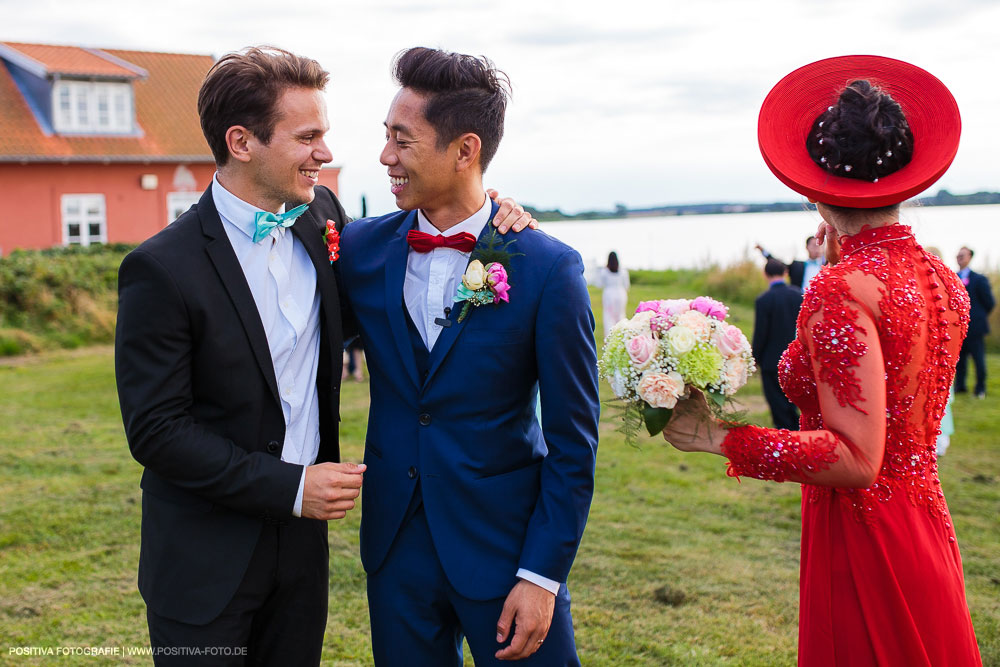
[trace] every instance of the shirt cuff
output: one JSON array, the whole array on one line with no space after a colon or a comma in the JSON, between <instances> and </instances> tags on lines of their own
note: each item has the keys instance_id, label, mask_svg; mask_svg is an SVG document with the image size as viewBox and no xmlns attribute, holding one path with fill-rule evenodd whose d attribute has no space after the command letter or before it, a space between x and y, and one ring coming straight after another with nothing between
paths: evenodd
<instances>
[{"instance_id":1,"label":"shirt cuff","mask_svg":"<svg viewBox=\"0 0 1000 667\"><path fill-rule=\"evenodd\" d=\"M547 590L554 595L558 595L561 584L530 571L520 568L515 575L519 578L523 579Z\"/></svg>"},{"instance_id":2,"label":"shirt cuff","mask_svg":"<svg viewBox=\"0 0 1000 667\"><path fill-rule=\"evenodd\" d=\"M306 471L307 466L303 466L300 481L298 488L297 493L292 512L293 516L297 517L301 517Z\"/></svg>"}]
</instances>

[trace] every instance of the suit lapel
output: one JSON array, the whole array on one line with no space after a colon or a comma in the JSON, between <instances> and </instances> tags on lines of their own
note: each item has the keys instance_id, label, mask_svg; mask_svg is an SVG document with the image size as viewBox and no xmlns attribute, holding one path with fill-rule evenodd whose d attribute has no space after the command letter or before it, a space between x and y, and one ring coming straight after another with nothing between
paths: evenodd
<instances>
[{"instance_id":1,"label":"suit lapel","mask_svg":"<svg viewBox=\"0 0 1000 667\"><path fill-rule=\"evenodd\" d=\"M409 246L406 240L407 232L414 227L416 212L412 211L404 217L396 235L386 247L385 258L385 308L392 332L392 337L408 374L414 385L419 388L422 384L418 377L416 362L403 310L406 306L403 299L403 287L405 278Z\"/></svg>"},{"instance_id":2,"label":"suit lapel","mask_svg":"<svg viewBox=\"0 0 1000 667\"><path fill-rule=\"evenodd\" d=\"M321 307L328 333L328 341L331 347L337 344L340 337L335 333L340 330L339 321L340 307L335 275L329 260L329 254L325 246L323 238L325 231L325 220L321 226L322 231L317 231L316 227L305 224L307 220L301 220L290 228L306 250L316 270L317 282L321 300ZM311 208L302 217L319 222ZM339 355L341 350L330 350Z\"/></svg>"},{"instance_id":3,"label":"suit lapel","mask_svg":"<svg viewBox=\"0 0 1000 667\"><path fill-rule=\"evenodd\" d=\"M274 371L266 336L254 299L239 262L222 226L222 222L211 198L211 185L199 202L198 213L205 236L210 239L206 245L206 251L216 270L237 311L240 320L249 340L253 354L276 402L280 403Z\"/></svg>"},{"instance_id":4,"label":"suit lapel","mask_svg":"<svg viewBox=\"0 0 1000 667\"><path fill-rule=\"evenodd\" d=\"M443 329L430 353L428 375L425 382L429 382L441 364L464 329L466 324L474 314L476 307L471 307L462 322L458 322L458 317L465 304L464 302L456 304L448 318L453 322L451 326ZM481 232L477 241L477 245L483 242L485 237L489 234L492 228L492 220L498 208L497 203L491 202L492 208L489 219Z\"/></svg>"}]
</instances>

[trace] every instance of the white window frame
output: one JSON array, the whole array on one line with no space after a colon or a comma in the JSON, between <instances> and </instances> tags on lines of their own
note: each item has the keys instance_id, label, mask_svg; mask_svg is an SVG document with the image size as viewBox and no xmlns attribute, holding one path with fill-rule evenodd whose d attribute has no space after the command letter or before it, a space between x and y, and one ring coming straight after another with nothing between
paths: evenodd
<instances>
[{"instance_id":1,"label":"white window frame","mask_svg":"<svg viewBox=\"0 0 1000 667\"><path fill-rule=\"evenodd\" d=\"M200 200L202 192L182 191L168 192L166 197L167 205L167 222L170 224Z\"/></svg>"},{"instance_id":2,"label":"white window frame","mask_svg":"<svg viewBox=\"0 0 1000 667\"><path fill-rule=\"evenodd\" d=\"M134 108L131 83L96 82L69 80L59 80L54 83L52 94L52 116L54 128L57 132L68 133L128 134L134 131ZM68 99L70 108L65 109L62 104Z\"/></svg>"},{"instance_id":3,"label":"white window frame","mask_svg":"<svg viewBox=\"0 0 1000 667\"><path fill-rule=\"evenodd\" d=\"M103 244L107 243L107 226L105 196L101 194L63 194L61 198L61 203L63 242L63 246L76 245L87 246L97 243ZM70 225L79 225L79 235L70 235ZM90 233L91 224L99 224L99 232L96 236ZM75 204L76 212L71 211Z\"/></svg>"}]
</instances>

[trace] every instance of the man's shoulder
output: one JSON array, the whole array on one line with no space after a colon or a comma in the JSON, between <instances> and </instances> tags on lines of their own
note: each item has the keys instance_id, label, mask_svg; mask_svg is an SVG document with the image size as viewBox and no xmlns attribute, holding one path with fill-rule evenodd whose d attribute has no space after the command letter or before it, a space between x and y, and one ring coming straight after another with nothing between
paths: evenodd
<instances>
[{"instance_id":1,"label":"man's shoulder","mask_svg":"<svg viewBox=\"0 0 1000 667\"><path fill-rule=\"evenodd\" d=\"M194 206L164 228L138 245L131 253L142 253L156 257L168 263L173 256L190 252L192 244L204 238L201 217L198 212L199 206Z\"/></svg>"},{"instance_id":2,"label":"man's shoulder","mask_svg":"<svg viewBox=\"0 0 1000 667\"><path fill-rule=\"evenodd\" d=\"M509 232L501 237L503 243L512 242L507 251L514 253L523 253L525 257L535 261L554 261L568 254L579 259L579 253L569 245L549 235L540 229L527 228L519 232Z\"/></svg>"},{"instance_id":3,"label":"man's shoulder","mask_svg":"<svg viewBox=\"0 0 1000 667\"><path fill-rule=\"evenodd\" d=\"M382 233L390 233L395 231L410 212L408 211L399 210L382 216L376 217L369 217L355 220L345 226L343 234L344 238L374 235Z\"/></svg>"}]
</instances>

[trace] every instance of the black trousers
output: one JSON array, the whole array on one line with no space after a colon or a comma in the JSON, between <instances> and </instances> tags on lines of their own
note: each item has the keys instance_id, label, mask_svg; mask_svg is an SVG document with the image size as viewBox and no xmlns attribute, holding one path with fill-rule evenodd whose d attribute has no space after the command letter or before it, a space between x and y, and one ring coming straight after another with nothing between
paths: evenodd
<instances>
[{"instance_id":1,"label":"black trousers","mask_svg":"<svg viewBox=\"0 0 1000 667\"><path fill-rule=\"evenodd\" d=\"M798 410L785 395L780 386L777 370L761 370L761 379L765 398L770 408L772 418L776 428L791 430L799 430Z\"/></svg>"},{"instance_id":2,"label":"black trousers","mask_svg":"<svg viewBox=\"0 0 1000 667\"><path fill-rule=\"evenodd\" d=\"M243 580L235 595L219 617L204 626L191 625L157 615L147 609L147 618L155 665L231 667L285 665L319 665L327 618L329 557L326 522L292 517L279 525L265 523Z\"/></svg>"},{"instance_id":3,"label":"black trousers","mask_svg":"<svg viewBox=\"0 0 1000 667\"><path fill-rule=\"evenodd\" d=\"M983 334L974 336L969 336L965 339L961 348L957 365L955 379L955 385L956 391L961 392L967 391L967 360L971 356L975 365L976 375L975 394L986 393L986 376L985 343Z\"/></svg>"}]
</instances>

